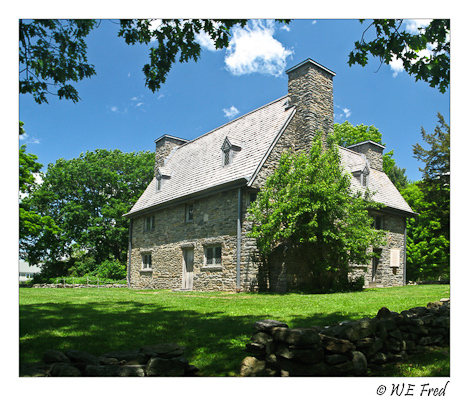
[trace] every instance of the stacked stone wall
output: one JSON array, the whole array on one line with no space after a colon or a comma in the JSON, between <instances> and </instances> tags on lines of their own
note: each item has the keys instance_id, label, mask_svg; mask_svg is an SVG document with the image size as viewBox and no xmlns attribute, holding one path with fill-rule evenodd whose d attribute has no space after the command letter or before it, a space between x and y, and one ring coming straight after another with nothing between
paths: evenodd
<instances>
[{"instance_id":1,"label":"stacked stone wall","mask_svg":"<svg viewBox=\"0 0 469 400\"><path fill-rule=\"evenodd\" d=\"M252 355L242 360L240 376L364 376L373 371L379 371L385 364L407 360L413 354L424 351L430 346L448 346L450 338L450 306L449 299L442 299L441 301L429 303L426 307L417 307L397 313L383 307L374 318L367 318L356 321L350 321L326 327L295 328L291 329L285 323L272 320L257 321L254 325L254 332L245 350Z\"/></svg>"},{"instance_id":2,"label":"stacked stone wall","mask_svg":"<svg viewBox=\"0 0 469 400\"><path fill-rule=\"evenodd\" d=\"M43 362L32 364L20 364L20 376L53 377L170 377L196 376L198 369L187 361L184 356L184 347L171 343L166 344L150 345L131 350L114 351L98 356L79 350L70 350L63 352L56 350L49 350L44 353Z\"/></svg>"}]
</instances>

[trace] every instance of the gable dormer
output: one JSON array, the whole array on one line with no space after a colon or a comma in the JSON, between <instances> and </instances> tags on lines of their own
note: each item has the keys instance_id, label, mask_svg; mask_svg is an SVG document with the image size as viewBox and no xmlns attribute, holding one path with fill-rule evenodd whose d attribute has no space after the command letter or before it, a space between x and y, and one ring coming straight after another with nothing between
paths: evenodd
<instances>
[{"instance_id":1,"label":"gable dormer","mask_svg":"<svg viewBox=\"0 0 469 400\"><path fill-rule=\"evenodd\" d=\"M352 171L352 175L353 175L355 179L357 179L361 186L366 187L368 186L370 170L367 163L363 168L359 168Z\"/></svg>"},{"instance_id":2,"label":"gable dormer","mask_svg":"<svg viewBox=\"0 0 469 400\"><path fill-rule=\"evenodd\" d=\"M164 182L165 181L171 178L171 171L166 168L160 167L156 170L155 178L156 176L156 190L157 192L161 191L163 186Z\"/></svg>"},{"instance_id":3,"label":"gable dormer","mask_svg":"<svg viewBox=\"0 0 469 400\"><path fill-rule=\"evenodd\" d=\"M242 145L232 140L227 137L225 137L224 141L221 147L222 153L222 165L225 166L231 165L236 154L242 149Z\"/></svg>"}]
</instances>

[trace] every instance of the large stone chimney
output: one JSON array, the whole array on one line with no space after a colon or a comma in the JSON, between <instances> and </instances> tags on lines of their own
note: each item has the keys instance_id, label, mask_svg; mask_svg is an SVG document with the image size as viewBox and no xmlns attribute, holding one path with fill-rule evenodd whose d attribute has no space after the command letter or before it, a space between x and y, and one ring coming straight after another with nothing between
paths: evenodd
<instances>
[{"instance_id":1,"label":"large stone chimney","mask_svg":"<svg viewBox=\"0 0 469 400\"><path fill-rule=\"evenodd\" d=\"M319 130L328 135L333 131L333 79L335 73L310 59L307 59L301 63L287 70L286 72L289 78L288 87L288 92L290 100L290 105L296 107L296 113L295 118L297 126L298 135L297 136L301 143L296 143L301 147L310 148L312 139Z\"/></svg>"},{"instance_id":2,"label":"large stone chimney","mask_svg":"<svg viewBox=\"0 0 469 400\"><path fill-rule=\"evenodd\" d=\"M175 137L168 135L163 135L155 141L156 148L155 151L155 165L154 169L156 174L157 169L164 166L167 159L172 152L179 147L184 144L188 142L187 140Z\"/></svg>"},{"instance_id":3,"label":"large stone chimney","mask_svg":"<svg viewBox=\"0 0 469 400\"><path fill-rule=\"evenodd\" d=\"M349 149L359 153L364 154L370 165L370 167L379 171L383 171L383 151L385 148L384 146L370 140L359 143L346 147Z\"/></svg>"}]
</instances>

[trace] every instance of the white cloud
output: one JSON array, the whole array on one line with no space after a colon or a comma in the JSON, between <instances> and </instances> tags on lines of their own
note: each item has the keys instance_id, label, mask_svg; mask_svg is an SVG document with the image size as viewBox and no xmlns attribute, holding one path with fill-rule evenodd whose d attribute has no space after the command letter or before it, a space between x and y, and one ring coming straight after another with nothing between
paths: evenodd
<instances>
[{"instance_id":1,"label":"white cloud","mask_svg":"<svg viewBox=\"0 0 469 400\"><path fill-rule=\"evenodd\" d=\"M211 37L204 31L200 32L195 35L196 42L200 44L202 48L213 52L217 51L215 44Z\"/></svg>"},{"instance_id":2,"label":"white cloud","mask_svg":"<svg viewBox=\"0 0 469 400\"><path fill-rule=\"evenodd\" d=\"M23 134L19 136L19 138L20 141L24 141L26 145L27 144L39 144L41 143L39 139L35 137L31 137L26 133Z\"/></svg>"},{"instance_id":3,"label":"white cloud","mask_svg":"<svg viewBox=\"0 0 469 400\"><path fill-rule=\"evenodd\" d=\"M116 112L118 111L118 108L115 106L111 106L111 111Z\"/></svg>"},{"instance_id":4,"label":"white cloud","mask_svg":"<svg viewBox=\"0 0 469 400\"><path fill-rule=\"evenodd\" d=\"M409 33L414 34L424 33L426 28L430 23L433 19L413 19L409 20L405 20L405 25L404 29ZM410 61L412 64L430 57L435 54L434 50L437 46L437 43L427 43L427 48L417 52L417 58ZM396 77L400 73L404 71L404 66L402 60L398 59L396 55L394 55L391 60L389 64L391 69L393 73L393 77ZM403 54L409 50L408 46L400 53Z\"/></svg>"},{"instance_id":5,"label":"white cloud","mask_svg":"<svg viewBox=\"0 0 469 400\"><path fill-rule=\"evenodd\" d=\"M312 21L312 25L314 25L318 22L315 20L314 20Z\"/></svg>"},{"instance_id":6,"label":"white cloud","mask_svg":"<svg viewBox=\"0 0 469 400\"><path fill-rule=\"evenodd\" d=\"M344 121L345 119L350 117L352 113L351 110L346 107L341 107L340 105L336 105L334 106L340 110L340 112L338 113L334 113L334 118L335 122L339 123Z\"/></svg>"},{"instance_id":7,"label":"white cloud","mask_svg":"<svg viewBox=\"0 0 469 400\"><path fill-rule=\"evenodd\" d=\"M288 25L284 25L279 28L288 32L290 31L290 27Z\"/></svg>"},{"instance_id":8,"label":"white cloud","mask_svg":"<svg viewBox=\"0 0 469 400\"><path fill-rule=\"evenodd\" d=\"M226 52L225 62L227 70L235 75L242 75L256 72L278 76L282 74L286 65L286 59L294 52L284 48L280 42L273 38L275 30L273 21L264 21L254 20L248 24L245 28L235 27L232 30L233 37Z\"/></svg>"},{"instance_id":9,"label":"white cloud","mask_svg":"<svg viewBox=\"0 0 469 400\"><path fill-rule=\"evenodd\" d=\"M135 107L139 107L145 103L140 102L136 104Z\"/></svg>"},{"instance_id":10,"label":"white cloud","mask_svg":"<svg viewBox=\"0 0 469 400\"><path fill-rule=\"evenodd\" d=\"M236 107L232 106L228 109L224 108L223 111L225 115L227 118L231 119L237 115L239 114L239 110Z\"/></svg>"},{"instance_id":11,"label":"white cloud","mask_svg":"<svg viewBox=\"0 0 469 400\"><path fill-rule=\"evenodd\" d=\"M395 77L400 73L404 71L404 68L403 61L399 59L394 55L392 58L392 59L389 64L390 67L393 72L393 77Z\"/></svg>"},{"instance_id":12,"label":"white cloud","mask_svg":"<svg viewBox=\"0 0 469 400\"><path fill-rule=\"evenodd\" d=\"M412 19L408 20L405 20L405 30L410 33L414 34L418 34L420 32L420 28L425 28L429 25L432 20L433 19Z\"/></svg>"}]
</instances>

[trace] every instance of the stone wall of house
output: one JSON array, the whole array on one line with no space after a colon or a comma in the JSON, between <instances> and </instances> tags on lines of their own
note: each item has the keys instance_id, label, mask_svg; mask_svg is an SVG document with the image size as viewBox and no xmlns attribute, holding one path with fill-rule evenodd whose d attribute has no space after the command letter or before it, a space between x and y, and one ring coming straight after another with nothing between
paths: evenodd
<instances>
[{"instance_id":1,"label":"stone wall of house","mask_svg":"<svg viewBox=\"0 0 469 400\"><path fill-rule=\"evenodd\" d=\"M313 64L308 63L289 72L288 94L290 99L289 106L295 106L296 110L295 114L269 155L253 184L254 188L261 188L266 180L275 170L282 154L286 151L310 151L314 135L321 130L325 135L333 131L333 75Z\"/></svg>"},{"instance_id":2,"label":"stone wall of house","mask_svg":"<svg viewBox=\"0 0 469 400\"><path fill-rule=\"evenodd\" d=\"M417 352L425 351L427 346L449 346L450 308L449 299L442 299L441 301L429 303L426 307L416 307L397 314L384 307L379 310L376 317L344 322L328 327L290 328L285 323L272 320L257 321L254 325L254 332L245 350L252 355L242 360L240 376L365 376L371 371L379 371L386 363L406 360Z\"/></svg>"},{"instance_id":3,"label":"stone wall of house","mask_svg":"<svg viewBox=\"0 0 469 400\"><path fill-rule=\"evenodd\" d=\"M350 275L350 280L354 280L363 275L365 287L383 287L400 286L404 285L405 259L405 217L400 216L393 214L382 214L381 216L383 225L382 229L386 231L386 238L387 244L378 250L380 254L378 261L376 273L374 281L372 275L373 271L372 262L368 265L356 266ZM391 267L391 250L399 250L399 256L398 267Z\"/></svg>"},{"instance_id":4,"label":"stone wall of house","mask_svg":"<svg viewBox=\"0 0 469 400\"><path fill-rule=\"evenodd\" d=\"M238 189L232 189L199 199L190 203L193 207L193 221L186 222L186 204L175 205L134 219L132 241L130 284L131 288L171 289L178 289L182 288L183 264L183 249L193 249L194 255L193 280L193 290L208 291L236 291L238 191ZM257 264L255 260L255 241L245 237L249 224L243 217L243 245L241 251L241 290L257 290ZM221 245L222 261L220 266L207 266L205 262L205 246ZM151 215L155 216L155 229L150 231L144 231L144 220ZM148 270L142 268L144 254L151 254L152 268ZM243 214L247 206L246 195L243 191Z\"/></svg>"}]
</instances>

